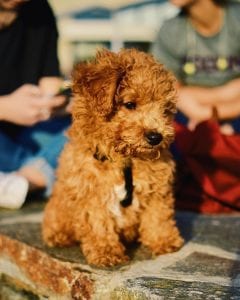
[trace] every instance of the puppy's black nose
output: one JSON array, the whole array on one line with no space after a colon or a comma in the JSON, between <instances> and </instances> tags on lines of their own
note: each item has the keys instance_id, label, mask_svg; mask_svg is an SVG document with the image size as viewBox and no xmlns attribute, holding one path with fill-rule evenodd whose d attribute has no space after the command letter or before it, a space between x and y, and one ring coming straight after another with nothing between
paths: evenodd
<instances>
[{"instance_id":1,"label":"puppy's black nose","mask_svg":"<svg viewBox=\"0 0 240 300\"><path fill-rule=\"evenodd\" d=\"M150 131L152 132L146 132L145 135L146 140L149 144L153 146L156 145L160 144L160 142L161 142L163 138L162 134L159 134L161 133Z\"/></svg>"}]
</instances>

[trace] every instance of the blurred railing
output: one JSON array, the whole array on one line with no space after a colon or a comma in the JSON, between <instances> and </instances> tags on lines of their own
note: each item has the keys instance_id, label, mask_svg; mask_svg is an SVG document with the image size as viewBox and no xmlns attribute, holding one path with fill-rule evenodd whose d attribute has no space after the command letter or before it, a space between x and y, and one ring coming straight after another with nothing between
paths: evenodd
<instances>
[{"instance_id":1,"label":"blurred railing","mask_svg":"<svg viewBox=\"0 0 240 300\"><path fill-rule=\"evenodd\" d=\"M150 0L146 1L136 1L130 5L119 7L114 9L110 9L102 7L86 7L78 11L76 10L58 16L58 25L60 36L59 49L59 53L62 70L67 78L72 70L72 67L76 62L86 60L94 56L97 48L102 47L107 47L113 51L117 51L121 48L126 47L135 47L144 51L148 51L149 47L161 25L164 20L176 14L178 10L166 0Z\"/></svg>"}]
</instances>

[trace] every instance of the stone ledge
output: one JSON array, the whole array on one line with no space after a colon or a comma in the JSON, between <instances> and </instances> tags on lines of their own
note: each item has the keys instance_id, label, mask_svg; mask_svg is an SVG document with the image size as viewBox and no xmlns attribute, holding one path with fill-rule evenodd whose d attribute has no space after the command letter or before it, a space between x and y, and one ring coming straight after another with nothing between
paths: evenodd
<instances>
[{"instance_id":1,"label":"stone ledge","mask_svg":"<svg viewBox=\"0 0 240 300\"><path fill-rule=\"evenodd\" d=\"M24 209L17 212L0 211L0 278L2 275L2 284L0 281L0 300L15 300L46 299L59 300L63 299L124 300L187 299L226 299L235 300L240 299L240 242L239 235L240 215L205 216L188 213L178 213L177 218L179 227L186 241L185 245L179 252L163 255L153 259L145 248L133 247L130 252L131 262L127 265L110 269L97 269L87 265L78 247L49 249L43 245L40 233L40 224L42 216L42 208L32 210Z\"/></svg>"},{"instance_id":2,"label":"stone ledge","mask_svg":"<svg viewBox=\"0 0 240 300\"><path fill-rule=\"evenodd\" d=\"M11 239L4 235L0 235L0 269L3 274L5 274L10 281L15 282L15 285L32 293L41 296L56 297L57 294L59 300L61 299L74 299L75 295L79 295L77 299L90 299L93 283L89 276L83 273L74 270L69 263L65 263L51 257L47 254L41 251L16 240Z\"/></svg>"}]
</instances>

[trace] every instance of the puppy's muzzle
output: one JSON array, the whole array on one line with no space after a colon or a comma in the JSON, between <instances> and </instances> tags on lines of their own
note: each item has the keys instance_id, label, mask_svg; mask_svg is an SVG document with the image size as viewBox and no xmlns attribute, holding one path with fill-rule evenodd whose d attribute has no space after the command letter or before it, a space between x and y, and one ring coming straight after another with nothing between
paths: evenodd
<instances>
[{"instance_id":1,"label":"puppy's muzzle","mask_svg":"<svg viewBox=\"0 0 240 300\"><path fill-rule=\"evenodd\" d=\"M146 132L145 134L145 138L148 143L153 146L158 145L160 144L163 138L162 134L161 134L157 132L149 131L151 132Z\"/></svg>"}]
</instances>

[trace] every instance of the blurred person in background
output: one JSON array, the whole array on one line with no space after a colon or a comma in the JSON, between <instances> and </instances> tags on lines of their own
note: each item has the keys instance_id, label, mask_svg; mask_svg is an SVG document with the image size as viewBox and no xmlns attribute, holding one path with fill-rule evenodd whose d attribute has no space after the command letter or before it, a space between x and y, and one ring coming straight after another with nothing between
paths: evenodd
<instances>
[{"instance_id":1,"label":"blurred person in background","mask_svg":"<svg viewBox=\"0 0 240 300\"><path fill-rule=\"evenodd\" d=\"M177 106L178 110L175 125L176 133L173 151L177 164L176 189L176 207L185 210L191 210L203 213L225 213L240 211L240 188L239 184L240 172L240 53L240 2L217 0L170 0L170 2L180 8L179 14L175 17L166 21L162 26L151 49L154 56L176 75L177 80L178 96Z\"/></svg>"},{"instance_id":2,"label":"blurred person in background","mask_svg":"<svg viewBox=\"0 0 240 300\"><path fill-rule=\"evenodd\" d=\"M1 63L0 72L0 207L13 208L19 208L24 202L29 190L44 190L47 196L50 193L58 156L65 142L64 130L70 123L70 116L53 117L54 113L65 105L66 98L58 93L62 84L57 51L58 32L56 26L56 21L52 10L46 0L0 0L0 59Z\"/></svg>"},{"instance_id":3,"label":"blurred person in background","mask_svg":"<svg viewBox=\"0 0 240 300\"><path fill-rule=\"evenodd\" d=\"M212 116L213 107L216 109L222 133L229 134L240 131L240 41L240 3L223 0L170 0L171 3L180 8L180 13L175 17L167 21L162 25L155 41L152 46L151 51L156 58L167 66L175 75L178 81L178 112L176 120L188 126L192 131L198 123L210 119Z\"/></svg>"}]
</instances>

